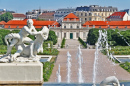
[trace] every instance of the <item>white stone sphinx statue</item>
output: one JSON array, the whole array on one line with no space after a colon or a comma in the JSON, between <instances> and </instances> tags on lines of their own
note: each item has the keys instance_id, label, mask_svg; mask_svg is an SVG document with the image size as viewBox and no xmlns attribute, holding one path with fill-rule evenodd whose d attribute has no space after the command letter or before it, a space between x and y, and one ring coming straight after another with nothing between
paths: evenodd
<instances>
[{"instance_id":1,"label":"white stone sphinx statue","mask_svg":"<svg viewBox=\"0 0 130 86\"><path fill-rule=\"evenodd\" d=\"M0 58L0 62L5 61L5 62L10 60L8 59L5 60L5 58L9 58L12 60L13 61L15 61L19 58L17 57L21 57L35 60L40 57L36 55L38 54L36 53L43 52L43 48L42 45L44 40L47 40L49 32L49 30L45 25L42 30L38 32L36 31L34 25L33 27L33 23L32 19L28 19L27 21L27 25L22 28L19 33L12 33L5 36L5 41L7 45L7 51L6 55L3 56L1 60ZM11 58L10 57L9 55L11 52L13 46L15 46L16 50L18 50L14 53L15 54L11 56ZM35 35L36 39L34 41L28 37L27 36L29 35ZM24 44L26 43L30 44L28 45Z\"/></svg>"},{"instance_id":2,"label":"white stone sphinx statue","mask_svg":"<svg viewBox=\"0 0 130 86\"><path fill-rule=\"evenodd\" d=\"M114 76L109 76L111 77L108 77L101 82L100 85L101 86L120 86L119 80ZM107 85L110 84L114 84L115 83L117 85Z\"/></svg>"}]
</instances>

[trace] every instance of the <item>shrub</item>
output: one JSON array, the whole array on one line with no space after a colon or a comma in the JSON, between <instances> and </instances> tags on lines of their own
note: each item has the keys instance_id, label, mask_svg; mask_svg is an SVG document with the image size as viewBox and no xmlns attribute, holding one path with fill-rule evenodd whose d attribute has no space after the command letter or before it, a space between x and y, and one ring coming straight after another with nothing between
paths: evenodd
<instances>
[{"instance_id":1,"label":"shrub","mask_svg":"<svg viewBox=\"0 0 130 86\"><path fill-rule=\"evenodd\" d=\"M38 55L58 55L59 51L57 49L49 48L44 48L43 53L38 53Z\"/></svg>"},{"instance_id":2,"label":"shrub","mask_svg":"<svg viewBox=\"0 0 130 86\"><path fill-rule=\"evenodd\" d=\"M61 43L61 48L64 48L65 46L65 41L66 41L64 37Z\"/></svg>"},{"instance_id":3,"label":"shrub","mask_svg":"<svg viewBox=\"0 0 130 86\"><path fill-rule=\"evenodd\" d=\"M49 80L50 76L52 73L52 72L54 65L54 61L56 60L51 60L51 62L47 62L43 63L43 77L45 82Z\"/></svg>"},{"instance_id":4,"label":"shrub","mask_svg":"<svg viewBox=\"0 0 130 86\"><path fill-rule=\"evenodd\" d=\"M121 63L120 66L124 69L130 73L130 63L128 62L124 62L126 63Z\"/></svg>"},{"instance_id":5,"label":"shrub","mask_svg":"<svg viewBox=\"0 0 130 86\"><path fill-rule=\"evenodd\" d=\"M79 37L78 36L78 41L82 44L84 48L87 48L87 46L85 42Z\"/></svg>"},{"instance_id":6,"label":"shrub","mask_svg":"<svg viewBox=\"0 0 130 86\"><path fill-rule=\"evenodd\" d=\"M50 30L49 33L49 35L47 41L53 41L53 45L55 45L57 42L57 37L54 31Z\"/></svg>"}]
</instances>

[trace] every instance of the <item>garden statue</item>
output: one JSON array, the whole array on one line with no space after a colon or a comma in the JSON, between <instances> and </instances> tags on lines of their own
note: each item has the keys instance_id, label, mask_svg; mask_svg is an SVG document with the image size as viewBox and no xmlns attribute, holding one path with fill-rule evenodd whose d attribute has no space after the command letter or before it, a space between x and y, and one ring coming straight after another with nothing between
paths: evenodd
<instances>
[{"instance_id":1,"label":"garden statue","mask_svg":"<svg viewBox=\"0 0 130 86\"><path fill-rule=\"evenodd\" d=\"M100 85L101 86L107 86L109 84L117 83L116 84L116 86L120 86L119 80L114 76L109 76L111 77L108 77L101 82ZM109 85L109 86L110 86L111 85ZM112 84L112 86L113 86L113 85ZM114 84L114 86L115 86L115 85Z\"/></svg>"},{"instance_id":2,"label":"garden statue","mask_svg":"<svg viewBox=\"0 0 130 86\"><path fill-rule=\"evenodd\" d=\"M50 48L50 43L48 43L48 48Z\"/></svg>"},{"instance_id":3,"label":"garden statue","mask_svg":"<svg viewBox=\"0 0 130 86\"><path fill-rule=\"evenodd\" d=\"M31 59L35 59L39 56L37 56L37 53L42 52L43 52L43 48L42 45L44 40L47 40L49 32L49 30L45 25L42 30L38 32L36 31L34 25L33 27L33 23L32 19L28 19L27 21L27 25L22 28L19 33L12 33L5 36L5 41L7 45L7 51L6 55L3 56L2 59L0 59L0 63L2 60L3 59L4 62L6 60L3 58L9 58L9 53L10 55L13 46L15 46L16 50L18 50L14 53L15 54L10 57L12 57L11 60L15 61L17 57L22 57L26 58L24 57ZM33 40L28 37L27 36L30 35L35 35L36 39L34 40ZM24 43L28 43L30 45L28 45ZM8 59L7 60L8 62Z\"/></svg>"}]
</instances>

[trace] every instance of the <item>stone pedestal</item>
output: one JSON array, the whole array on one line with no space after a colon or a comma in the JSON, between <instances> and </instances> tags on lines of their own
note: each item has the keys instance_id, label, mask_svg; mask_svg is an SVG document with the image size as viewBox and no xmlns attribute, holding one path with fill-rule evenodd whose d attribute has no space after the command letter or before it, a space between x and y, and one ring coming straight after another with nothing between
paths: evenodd
<instances>
[{"instance_id":1,"label":"stone pedestal","mask_svg":"<svg viewBox=\"0 0 130 86\"><path fill-rule=\"evenodd\" d=\"M0 84L42 84L43 82L43 64L39 62L35 62L23 63L18 63L14 62L16 63L0 63Z\"/></svg>"}]
</instances>

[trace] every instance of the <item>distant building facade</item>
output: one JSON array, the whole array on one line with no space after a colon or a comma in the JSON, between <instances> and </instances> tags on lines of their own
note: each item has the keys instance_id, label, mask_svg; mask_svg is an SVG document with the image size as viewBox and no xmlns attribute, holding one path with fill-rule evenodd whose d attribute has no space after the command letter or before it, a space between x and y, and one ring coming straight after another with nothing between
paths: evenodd
<instances>
[{"instance_id":1,"label":"distant building facade","mask_svg":"<svg viewBox=\"0 0 130 86\"><path fill-rule=\"evenodd\" d=\"M109 21L130 21L130 15L127 14L127 12L114 12L113 14L106 18L108 22Z\"/></svg>"},{"instance_id":2,"label":"distant building facade","mask_svg":"<svg viewBox=\"0 0 130 86\"><path fill-rule=\"evenodd\" d=\"M59 20L65 17L65 16L72 12L75 12L76 8L66 8L64 9L60 9L56 10L55 14L54 15L54 20L58 20L61 21Z\"/></svg>"},{"instance_id":3,"label":"distant building facade","mask_svg":"<svg viewBox=\"0 0 130 86\"><path fill-rule=\"evenodd\" d=\"M89 29L83 28L82 25L82 20L81 22L80 18L79 18L73 13L71 13L69 14L63 18L62 23L61 21L61 26L56 28L49 28L55 32L59 40L60 39L64 38L67 39L78 39L78 37L79 37L84 40L86 40Z\"/></svg>"},{"instance_id":4,"label":"distant building facade","mask_svg":"<svg viewBox=\"0 0 130 86\"><path fill-rule=\"evenodd\" d=\"M14 13L16 13L14 11L10 11L6 9L0 9L0 15L1 15L7 12Z\"/></svg>"},{"instance_id":5,"label":"distant building facade","mask_svg":"<svg viewBox=\"0 0 130 86\"><path fill-rule=\"evenodd\" d=\"M48 20L54 20L54 13L56 12L45 12L38 16L39 19Z\"/></svg>"},{"instance_id":6,"label":"distant building facade","mask_svg":"<svg viewBox=\"0 0 130 86\"><path fill-rule=\"evenodd\" d=\"M13 17L13 20L24 20L26 17L26 15L19 13L12 13Z\"/></svg>"},{"instance_id":7,"label":"distant building facade","mask_svg":"<svg viewBox=\"0 0 130 86\"><path fill-rule=\"evenodd\" d=\"M37 19L39 15L41 15L42 14L41 9L37 9L39 10L33 10L30 12L31 11L26 12L26 18L29 19Z\"/></svg>"},{"instance_id":8,"label":"distant building facade","mask_svg":"<svg viewBox=\"0 0 130 86\"><path fill-rule=\"evenodd\" d=\"M110 6L106 7L102 7L98 5L91 5L89 6L85 6L77 7L76 10L76 17L77 15L80 19L81 17L81 19L84 24L86 21L105 21L107 17L111 15L113 13L119 10L115 7Z\"/></svg>"}]
</instances>

